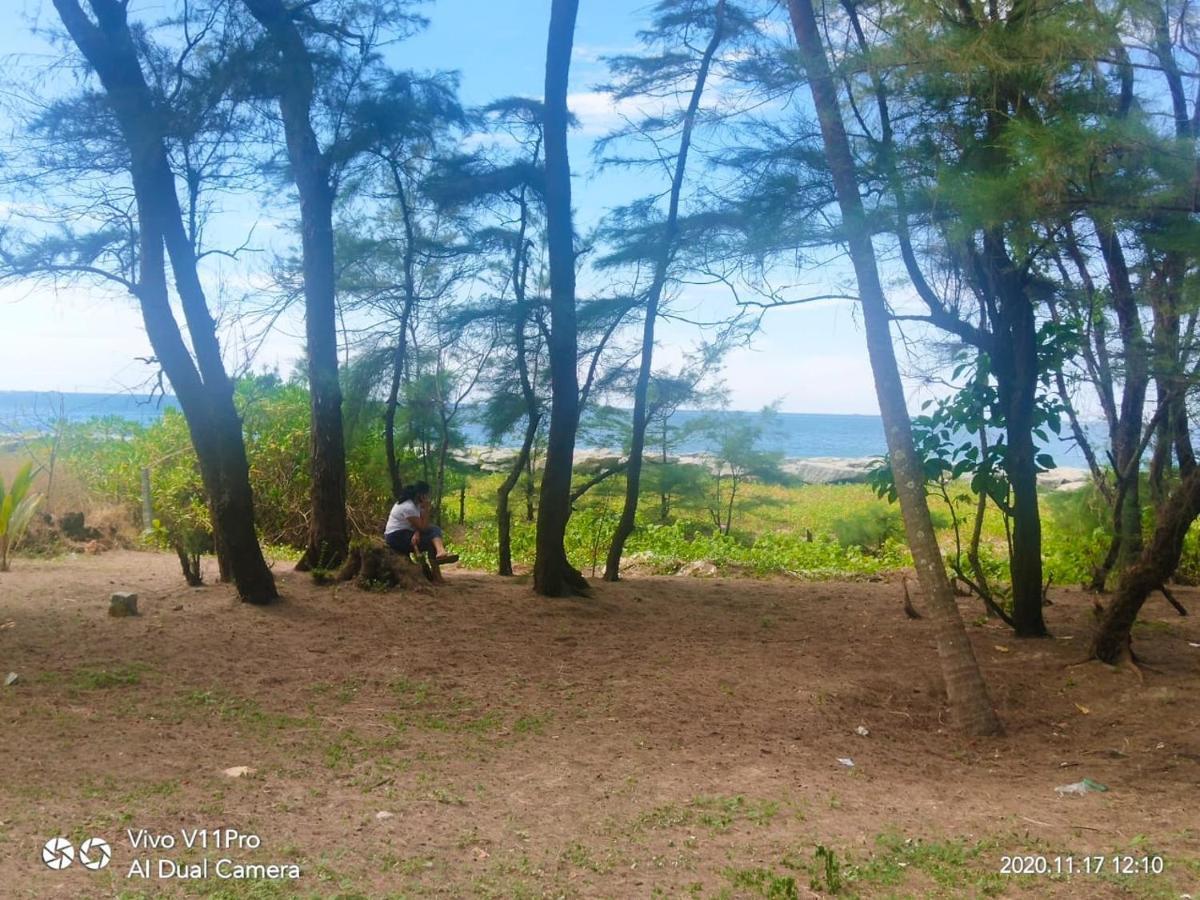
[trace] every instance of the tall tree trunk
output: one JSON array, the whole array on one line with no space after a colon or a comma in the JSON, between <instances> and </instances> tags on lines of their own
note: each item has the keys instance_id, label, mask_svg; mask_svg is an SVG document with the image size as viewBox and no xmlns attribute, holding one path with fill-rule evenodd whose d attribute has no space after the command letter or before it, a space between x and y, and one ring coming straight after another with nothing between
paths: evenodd
<instances>
[{"instance_id":1,"label":"tall tree trunk","mask_svg":"<svg viewBox=\"0 0 1200 900\"><path fill-rule=\"evenodd\" d=\"M1143 546L1140 488L1140 465L1132 458L1140 453L1145 401L1150 375L1148 354L1136 298L1122 246L1114 229L1098 220L1094 224L1110 283L1113 305L1117 315L1124 362L1124 376L1119 414L1111 435L1114 467L1119 487L1123 487L1122 502L1114 511L1114 541L1117 547L1114 564L1122 570L1138 558Z\"/></svg>"},{"instance_id":2,"label":"tall tree trunk","mask_svg":"<svg viewBox=\"0 0 1200 900\"><path fill-rule=\"evenodd\" d=\"M695 82L683 120L679 147L670 189L667 214L652 280L647 296L638 378L635 386L631 446L626 475L626 487L623 509L607 554L604 579L611 582L618 581L620 563L625 543L635 528L647 424L647 404L654 346L654 335L659 306L673 256L678 232L678 212L693 130L713 59L723 37L725 0L717 0L713 33L702 55Z\"/></svg>"},{"instance_id":3,"label":"tall tree trunk","mask_svg":"<svg viewBox=\"0 0 1200 900\"><path fill-rule=\"evenodd\" d=\"M842 216L843 227L858 284L868 346L879 404L911 551L934 625L940 662L951 710L957 725L971 735L995 734L1001 730L959 612L936 539L927 503L923 467L917 455L890 332L890 318L880 280L870 234L858 188L854 161L839 109L838 98L810 0L789 0L788 4L793 30L808 79Z\"/></svg>"},{"instance_id":4,"label":"tall tree trunk","mask_svg":"<svg viewBox=\"0 0 1200 900\"><path fill-rule=\"evenodd\" d=\"M509 502L512 490L528 467L541 418L541 412L527 357L526 327L529 314L526 291L528 274L528 249L526 236L530 218L530 211L526 196L526 187L522 186L519 196L520 210L519 227L514 249L510 274L515 300L513 327L513 345L522 394L526 409L527 425L520 450L507 476L497 491L498 557L498 575L512 576L511 528L512 516Z\"/></svg>"},{"instance_id":5,"label":"tall tree trunk","mask_svg":"<svg viewBox=\"0 0 1200 900\"><path fill-rule=\"evenodd\" d=\"M312 60L293 16L281 0L242 0L249 11L268 33L281 62L278 99L292 174L300 199L302 260L305 302L307 366L311 400L310 487L311 516L308 545L297 568L333 567L345 560L349 541L346 511L346 469L341 390L338 376L334 236L332 223L334 195L328 158L322 153L312 123L312 108L315 86Z\"/></svg>"},{"instance_id":6,"label":"tall tree trunk","mask_svg":"<svg viewBox=\"0 0 1200 900\"><path fill-rule=\"evenodd\" d=\"M388 163L401 210L405 236L403 263L403 285L404 295L400 321L399 333L393 358L393 371L385 406L385 453L394 498L398 499L403 485L396 451L395 426L399 402L399 391L406 365L407 336L413 310L416 304L415 250L416 230L412 212L399 163L390 157Z\"/></svg>"},{"instance_id":7,"label":"tall tree trunk","mask_svg":"<svg viewBox=\"0 0 1200 900\"><path fill-rule=\"evenodd\" d=\"M230 574L242 601L265 604L278 597L272 574L264 560L255 530L254 505L240 419L233 402L233 387L224 368L214 323L198 275L195 249L187 235L164 140L166 112L154 101L141 70L137 50L129 28L125 4L114 0L90 0L97 24L92 24L76 0L55 0L54 4L70 36L99 76L130 152L130 167L138 215L139 281L136 291L150 343L178 398L197 456L204 486L225 551ZM172 268L195 357L189 351L173 313L167 287L164 247L170 251Z\"/></svg>"},{"instance_id":8,"label":"tall tree trunk","mask_svg":"<svg viewBox=\"0 0 1200 900\"><path fill-rule=\"evenodd\" d=\"M1091 656L1109 663L1117 663L1130 646L1132 627L1143 604L1151 592L1160 588L1177 568L1182 553L1184 540L1190 527L1200 513L1200 469L1193 469L1180 483L1160 509L1156 526L1149 542L1144 548L1138 560L1123 573L1117 591L1101 619L1091 647Z\"/></svg>"},{"instance_id":9,"label":"tall tree trunk","mask_svg":"<svg viewBox=\"0 0 1200 900\"><path fill-rule=\"evenodd\" d=\"M547 47L544 112L546 225L550 279L550 333L548 342L552 392L550 426L538 509L534 585L536 591L545 596L565 596L588 589L586 580L568 562L563 539L570 514L570 495L574 448L579 413L578 356L575 298L575 259L567 133L568 121L567 92L578 0L553 0Z\"/></svg>"},{"instance_id":10,"label":"tall tree trunk","mask_svg":"<svg viewBox=\"0 0 1200 900\"><path fill-rule=\"evenodd\" d=\"M401 476L396 448L395 430L399 401L399 394L404 364L406 337L403 328L397 340L397 345L393 357L392 376L388 395L385 401L384 430L385 453L393 499L398 500L403 487L403 480Z\"/></svg>"},{"instance_id":11,"label":"tall tree trunk","mask_svg":"<svg viewBox=\"0 0 1200 900\"><path fill-rule=\"evenodd\" d=\"M513 575L511 545L511 525L512 517L509 501L512 491L526 467L540 421L540 416L536 409L530 412L524 437L520 450L508 474L497 491L498 560L498 575L509 576Z\"/></svg>"},{"instance_id":12,"label":"tall tree trunk","mask_svg":"<svg viewBox=\"0 0 1200 900\"><path fill-rule=\"evenodd\" d=\"M1013 494L1011 514L1013 526L1010 567L1011 571L1014 627L1019 636L1046 636L1042 609L1043 597L1040 511L1038 506L1036 449L1033 433L1039 375L1037 329L1033 305L1005 247L1003 235L996 229L984 232L983 262L989 290L998 298L999 319L994 322L1000 337L992 361L1005 420L1006 436L1005 467Z\"/></svg>"}]
</instances>

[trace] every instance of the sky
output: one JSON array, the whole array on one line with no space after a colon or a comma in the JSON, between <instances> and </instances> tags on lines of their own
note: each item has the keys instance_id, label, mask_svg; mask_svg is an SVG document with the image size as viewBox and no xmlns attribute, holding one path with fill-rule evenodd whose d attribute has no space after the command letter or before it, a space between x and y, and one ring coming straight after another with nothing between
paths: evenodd
<instances>
[{"instance_id":1,"label":"sky","mask_svg":"<svg viewBox=\"0 0 1200 900\"><path fill-rule=\"evenodd\" d=\"M55 292L43 286L23 284L0 288L0 333L6 337L0 359L0 390L121 392L140 388L154 371L139 359L153 354L133 300L94 287L73 287ZM787 412L876 414L878 410L860 321L848 302L825 302L770 312L750 347L732 352L722 375L733 409L756 409L775 401ZM507 95L541 96L549 0L438 0L425 8L430 27L390 51L393 65L420 70L456 70L460 73L462 101L469 106ZM582 230L596 223L610 204L633 198L644 188L632 174L595 171L590 152L595 139L619 122L618 110L595 88L606 76L602 56L635 48L637 31L648 19L645 0L581 0L569 102L580 123L570 143L577 225ZM23 9L27 19L0 32L0 59L26 67L53 58L53 49L29 31L28 20L47 26L56 24L50 0L4 0ZM258 347L252 366L290 372L301 354L302 323L287 320ZM671 325L660 330L662 350L655 358L668 362L679 356L678 347L694 342L694 331ZM733 302L719 291L706 288L686 293L679 302L710 311L731 311ZM814 293L845 291L844 271L836 266L806 275ZM225 334L225 346L243 362L247 347L239 334ZM269 251L286 252L289 238L278 228ZM135 12L161 8L164 0L132 0ZM243 238L231 233L226 242L235 247ZM0 118L0 127L9 132L11 124ZM240 226L254 224L251 213Z\"/></svg>"}]
</instances>

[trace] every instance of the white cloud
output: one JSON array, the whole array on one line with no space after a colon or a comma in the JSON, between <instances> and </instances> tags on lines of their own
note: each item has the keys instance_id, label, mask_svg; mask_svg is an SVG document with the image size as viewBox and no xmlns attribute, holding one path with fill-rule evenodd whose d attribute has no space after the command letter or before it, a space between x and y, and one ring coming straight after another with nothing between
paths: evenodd
<instances>
[{"instance_id":1,"label":"white cloud","mask_svg":"<svg viewBox=\"0 0 1200 900\"><path fill-rule=\"evenodd\" d=\"M589 137L600 137L626 124L626 120L635 120L645 115L662 113L661 107L655 109L645 100L615 100L612 95L599 91L574 92L568 95L568 107L578 120L580 126L577 132Z\"/></svg>"}]
</instances>

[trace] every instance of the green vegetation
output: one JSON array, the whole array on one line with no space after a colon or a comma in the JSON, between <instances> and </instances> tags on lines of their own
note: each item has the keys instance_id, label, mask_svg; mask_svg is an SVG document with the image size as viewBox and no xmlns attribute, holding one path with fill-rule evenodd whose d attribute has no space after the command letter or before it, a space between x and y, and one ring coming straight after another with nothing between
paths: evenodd
<instances>
[{"instance_id":1,"label":"green vegetation","mask_svg":"<svg viewBox=\"0 0 1200 900\"><path fill-rule=\"evenodd\" d=\"M9 554L20 542L32 520L37 507L41 500L41 496L31 491L33 476L33 467L31 462L25 464L16 474L6 489L3 478L0 478L0 572L9 570Z\"/></svg>"},{"instance_id":2,"label":"green vegetation","mask_svg":"<svg viewBox=\"0 0 1200 900\"><path fill-rule=\"evenodd\" d=\"M149 668L141 663L102 669L80 668L71 674L69 684L71 688L78 691L99 690L136 685L141 682L142 674Z\"/></svg>"},{"instance_id":3,"label":"green vegetation","mask_svg":"<svg viewBox=\"0 0 1200 900\"><path fill-rule=\"evenodd\" d=\"M625 558L647 573L671 574L694 562L710 562L720 573L761 577L779 575L815 579L871 577L911 565L898 509L865 484L804 485L772 470L742 477L730 528L729 506L718 525L712 512L717 480L730 477L693 465L669 464L671 471L690 470L686 478L674 477L669 513L663 521L657 463L647 460L647 494L639 509L637 529L626 544ZM183 417L170 409L149 428L110 419L71 427L62 443L63 466L92 490L99 503L123 503L132 523L140 514L139 469L151 466L157 528L144 539L159 547L211 552L209 515ZM305 505L309 485L303 474L307 451L308 398L304 389L268 375L240 381L236 400L244 417L260 533L274 558L295 558L306 539L302 518L294 514ZM1106 506L1093 487L1077 491L1042 493L1046 571L1057 585L1085 583L1106 552L1110 533ZM456 477L466 484L460 524L457 509L442 518L465 565L491 571L497 566L496 491L505 476L459 465ZM391 502L380 434L368 428L358 428L350 440L350 518L361 533L374 536L381 528ZM587 575L598 569L619 514L624 484L616 474L582 496L568 525L565 544L571 561ZM948 557L955 553L955 523L961 536L973 531L978 499L964 480L945 491L949 502L935 508L934 522ZM989 502L984 516L979 557L991 583L1002 583L1006 575L1007 537L1003 515ZM514 515L511 530L513 560L519 567L533 564L535 527L524 515ZM1192 533L1186 543L1180 578L1200 579L1200 535Z\"/></svg>"}]
</instances>

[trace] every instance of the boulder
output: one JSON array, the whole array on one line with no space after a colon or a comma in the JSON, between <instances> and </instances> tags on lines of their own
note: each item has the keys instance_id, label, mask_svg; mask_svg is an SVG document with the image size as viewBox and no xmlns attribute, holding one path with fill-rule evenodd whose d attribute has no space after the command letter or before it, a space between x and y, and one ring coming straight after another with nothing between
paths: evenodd
<instances>
[{"instance_id":1,"label":"boulder","mask_svg":"<svg viewBox=\"0 0 1200 900\"><path fill-rule=\"evenodd\" d=\"M1077 490L1088 486L1092 480L1089 470L1069 467L1057 467L1037 475L1038 486L1044 490L1067 491Z\"/></svg>"},{"instance_id":2,"label":"boulder","mask_svg":"<svg viewBox=\"0 0 1200 900\"><path fill-rule=\"evenodd\" d=\"M855 458L819 458L812 458L787 460L781 467L782 471L795 477L805 483L814 484L857 483L866 482L872 470L880 465L881 461L877 457Z\"/></svg>"}]
</instances>

